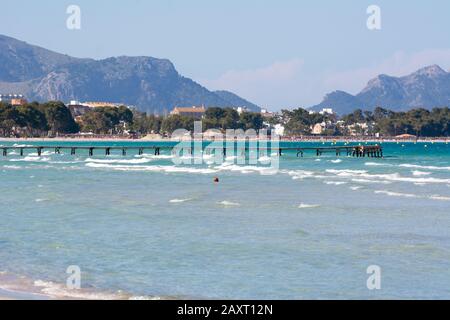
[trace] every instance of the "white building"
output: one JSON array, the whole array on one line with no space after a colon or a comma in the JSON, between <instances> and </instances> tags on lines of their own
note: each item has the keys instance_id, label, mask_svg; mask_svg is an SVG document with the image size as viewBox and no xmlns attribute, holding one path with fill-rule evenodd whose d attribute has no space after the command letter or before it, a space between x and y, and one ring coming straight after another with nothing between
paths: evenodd
<instances>
[{"instance_id":1,"label":"white building","mask_svg":"<svg viewBox=\"0 0 450 320\"><path fill-rule=\"evenodd\" d=\"M321 109L323 110L319 112L319 114L324 115L326 114L333 115L334 113L332 108L323 108L325 109Z\"/></svg>"},{"instance_id":2,"label":"white building","mask_svg":"<svg viewBox=\"0 0 450 320\"><path fill-rule=\"evenodd\" d=\"M240 116L241 114L248 111L246 107L237 107L235 110L237 111Z\"/></svg>"},{"instance_id":3,"label":"white building","mask_svg":"<svg viewBox=\"0 0 450 320\"><path fill-rule=\"evenodd\" d=\"M312 110L309 111L309 113L310 115L318 113L321 115L325 115L327 114L331 115L335 114L332 108L323 108L321 111L317 112L316 112Z\"/></svg>"},{"instance_id":4,"label":"white building","mask_svg":"<svg viewBox=\"0 0 450 320\"><path fill-rule=\"evenodd\" d=\"M281 124L276 124L274 127L274 131L277 136L284 136L285 132L285 127Z\"/></svg>"},{"instance_id":5,"label":"white building","mask_svg":"<svg viewBox=\"0 0 450 320\"><path fill-rule=\"evenodd\" d=\"M20 100L24 99L24 95L20 94L0 94L0 102L9 103L10 103L14 100Z\"/></svg>"},{"instance_id":6,"label":"white building","mask_svg":"<svg viewBox=\"0 0 450 320\"><path fill-rule=\"evenodd\" d=\"M323 123L319 123L315 124L312 128L312 132L310 132L314 135L321 135L325 129L326 127L326 126L325 122L321 122Z\"/></svg>"}]
</instances>

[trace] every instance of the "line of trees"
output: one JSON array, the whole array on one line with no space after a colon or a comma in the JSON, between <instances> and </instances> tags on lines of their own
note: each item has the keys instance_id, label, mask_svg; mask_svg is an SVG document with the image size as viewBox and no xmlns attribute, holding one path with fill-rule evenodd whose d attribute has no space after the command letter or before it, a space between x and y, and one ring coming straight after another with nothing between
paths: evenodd
<instances>
[{"instance_id":1,"label":"line of trees","mask_svg":"<svg viewBox=\"0 0 450 320\"><path fill-rule=\"evenodd\" d=\"M430 110L419 108L403 112L395 112L378 106L374 111L365 111L358 109L351 113L343 116L338 119L336 115L328 114L309 113L309 111L301 108L293 110L282 110L281 115L273 122L280 122L284 124L288 135L310 135L312 131L312 127L319 123L325 123L326 125L322 135L338 136L343 135L349 135L351 131L361 134L372 135L378 133L383 136L395 136L403 134L408 134L426 137L445 137L450 136L450 111L449 107L437 108Z\"/></svg>"},{"instance_id":2,"label":"line of trees","mask_svg":"<svg viewBox=\"0 0 450 320\"><path fill-rule=\"evenodd\" d=\"M54 135L60 133L75 133L79 132L79 126L74 120L68 108L61 102L49 102L41 104L35 102L21 106L12 106L9 104L0 103L0 135L5 137L16 136L22 136L31 137L49 135Z\"/></svg>"},{"instance_id":3,"label":"line of trees","mask_svg":"<svg viewBox=\"0 0 450 320\"><path fill-rule=\"evenodd\" d=\"M134 116L131 110L124 106L118 107L108 107L96 108L84 114L81 118L81 132L91 132L97 134L122 134L133 125L133 120Z\"/></svg>"},{"instance_id":4,"label":"line of trees","mask_svg":"<svg viewBox=\"0 0 450 320\"><path fill-rule=\"evenodd\" d=\"M285 128L286 132L290 135L311 135L312 127L318 123L327 122L336 123L336 116L331 114L308 113L310 112L302 108L291 110L282 110L281 114L280 119L274 120L285 124ZM338 135L340 134L337 130L329 129L322 134L327 135Z\"/></svg>"},{"instance_id":5,"label":"line of trees","mask_svg":"<svg viewBox=\"0 0 450 320\"><path fill-rule=\"evenodd\" d=\"M204 130L211 129L253 129L258 130L267 125L283 124L288 135L310 135L313 126L319 123L331 124L321 134L326 135L348 135L350 126L353 130L366 123L365 128L360 134L372 134L379 133L384 136L394 136L402 134L410 134L427 137L438 136L450 136L450 109L447 107L428 110L420 108L404 112L396 112L378 107L372 112L358 109L353 112L338 119L336 115L311 113L306 109L284 110L276 117L264 119L260 113L248 112L239 113L235 110L230 108L209 108L202 119ZM117 108L111 107L95 108L81 116L76 123L69 109L62 102L52 101L42 104L35 102L20 106L14 106L0 102L0 136L7 137L30 137L53 136L63 134L72 134L80 132L89 132L97 134L122 134L126 132L134 132L144 135L150 133L157 133L169 136L174 130L182 128L193 131L195 118L187 116L177 115L162 116L152 115L129 109L123 106Z\"/></svg>"},{"instance_id":6,"label":"line of trees","mask_svg":"<svg viewBox=\"0 0 450 320\"><path fill-rule=\"evenodd\" d=\"M204 130L213 129L220 129L224 130L229 129L242 129L246 130L251 128L257 130L258 130L264 127L263 119L260 113L250 112L243 112L239 114L237 111L231 108L219 108L213 107L207 109L202 119L202 125ZM134 111L134 118L132 127L134 131L142 133L153 133L170 134L177 129L183 128L192 132L194 128L194 121L198 120L191 116L175 115L170 115L166 117L162 117L153 115L146 115L145 113L141 113Z\"/></svg>"},{"instance_id":7,"label":"line of trees","mask_svg":"<svg viewBox=\"0 0 450 320\"><path fill-rule=\"evenodd\" d=\"M394 136L404 134L408 134L427 137L450 136L450 110L448 107L440 108L434 108L431 110L420 108L414 109L404 112L395 112L378 106L373 112L369 111L356 110L351 114L347 115L342 118L345 124L350 125L360 123L366 123L373 124L371 129L372 133L377 132L385 136Z\"/></svg>"},{"instance_id":8,"label":"line of trees","mask_svg":"<svg viewBox=\"0 0 450 320\"><path fill-rule=\"evenodd\" d=\"M9 104L0 103L0 136L7 137L37 137L73 134L81 132L88 133L113 135L128 132L133 132L141 134L155 133L169 135L175 130L182 128L193 131L195 118L189 116L175 115L164 116L150 115L123 106L94 108L78 118L76 122L69 109L62 102L52 101L42 104L35 102L20 106L13 106ZM216 128L221 129L237 129L241 128L245 130L252 128L258 130L263 127L263 118L259 113L245 112L239 114L236 110L229 108L209 108L203 118L203 128L208 129Z\"/></svg>"}]
</instances>

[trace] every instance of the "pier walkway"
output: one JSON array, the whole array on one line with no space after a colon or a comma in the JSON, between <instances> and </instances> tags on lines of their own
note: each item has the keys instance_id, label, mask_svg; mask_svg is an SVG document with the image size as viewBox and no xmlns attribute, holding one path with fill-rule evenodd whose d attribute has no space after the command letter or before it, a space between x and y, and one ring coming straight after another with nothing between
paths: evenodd
<instances>
[{"instance_id":1,"label":"pier walkway","mask_svg":"<svg viewBox=\"0 0 450 320\"><path fill-rule=\"evenodd\" d=\"M13 151L21 156L24 156L32 152L36 152L38 156L42 155L43 151L48 151L50 150L56 154L61 154L64 150L71 155L75 155L79 152L83 151L90 156L101 153L108 157L113 152L118 151L124 156L132 152L141 155L149 151L155 155L160 155L163 150L174 152L179 151L176 149L182 149L187 153L192 154L193 147L157 146L52 146L0 146L2 156L7 157L10 151ZM266 152L277 153L281 156L286 152L296 152L297 157L303 157L306 153L311 152L317 156L320 156L325 153L332 153L338 156L344 155L355 157L362 157L383 158L383 148L379 145L368 145L362 146L358 145L356 146L304 147L278 147L274 148L268 147L263 148L259 147L235 147L235 150L242 153L253 152ZM222 147L215 145L214 147L208 146L201 148L205 153L209 154L218 150L225 155L230 151L226 146Z\"/></svg>"}]
</instances>

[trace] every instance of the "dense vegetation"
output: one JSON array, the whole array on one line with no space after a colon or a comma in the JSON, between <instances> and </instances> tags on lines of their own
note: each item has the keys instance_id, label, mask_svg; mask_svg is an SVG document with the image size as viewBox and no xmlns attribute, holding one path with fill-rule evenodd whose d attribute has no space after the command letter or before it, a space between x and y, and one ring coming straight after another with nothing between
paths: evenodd
<instances>
[{"instance_id":1,"label":"dense vegetation","mask_svg":"<svg viewBox=\"0 0 450 320\"><path fill-rule=\"evenodd\" d=\"M281 115L281 119L274 120L285 124L286 132L290 135L311 135L311 127L318 123L330 121L332 123L336 121L336 116L327 114L322 115L317 113L310 114L307 110L300 108L291 111L287 110L282 110ZM323 134L328 135L338 135L339 133L334 130L328 130Z\"/></svg>"},{"instance_id":2,"label":"dense vegetation","mask_svg":"<svg viewBox=\"0 0 450 320\"><path fill-rule=\"evenodd\" d=\"M372 133L378 132L382 135L389 136L394 136L404 134L409 134L418 136L431 137L445 136L446 137L450 135L450 110L448 107L442 108L435 108L430 111L422 108L412 110L405 112L395 112L379 107L372 112L368 111L356 110L351 114L344 116L342 120L347 124L364 123L373 123Z\"/></svg>"},{"instance_id":3,"label":"dense vegetation","mask_svg":"<svg viewBox=\"0 0 450 320\"><path fill-rule=\"evenodd\" d=\"M48 135L55 135L59 133L75 133L79 131L79 126L74 120L68 108L62 102L50 102L42 104L34 102L29 104L21 106L12 106L8 104L0 103L0 135L5 137L14 136L23 136L30 137Z\"/></svg>"},{"instance_id":4,"label":"dense vegetation","mask_svg":"<svg viewBox=\"0 0 450 320\"><path fill-rule=\"evenodd\" d=\"M313 126L320 122L326 124L322 135L348 135L351 129L359 134L372 135L379 132L382 136L394 136L406 133L425 137L450 135L450 109L446 107L429 110L423 109L415 109L405 112L395 112L381 108L376 108L373 112L358 110L339 119L335 115L311 113L304 109L284 110L276 117L264 119L259 113L245 112L239 114L236 110L229 108L208 108L203 118L203 129L254 129L259 130L267 124L272 125L279 123L284 125L288 135L310 135ZM9 137L31 137L52 136L82 132L100 134L122 134L126 132L134 132L145 135L149 133L170 134L177 129L182 128L192 131L195 119L189 116L171 115L165 117L146 114L123 107L116 108L110 107L96 108L86 113L75 122L69 109L61 102L54 101L41 104L35 102L21 106L12 106L8 104L0 103L0 136Z\"/></svg>"},{"instance_id":5,"label":"dense vegetation","mask_svg":"<svg viewBox=\"0 0 450 320\"><path fill-rule=\"evenodd\" d=\"M111 107L96 108L91 111L84 114L81 118L81 130L84 132L91 132L97 134L119 134L123 133L126 129L132 125L133 121L133 114L131 110L124 106L120 106L119 108Z\"/></svg>"},{"instance_id":6,"label":"dense vegetation","mask_svg":"<svg viewBox=\"0 0 450 320\"><path fill-rule=\"evenodd\" d=\"M42 104L34 102L23 106L16 106L0 103L0 135L6 137L35 137L71 134L81 132L99 134L122 134L126 131L144 134L152 133L171 134L174 130L182 128L192 131L194 127L195 118L187 116L173 115L165 117L150 115L129 109L123 106L117 108L111 107L94 108L80 117L78 124L73 118L69 109L61 102L50 102ZM203 119L203 129L213 128L226 129L230 128L235 129L241 128L245 130L250 128L261 129L263 125L263 119L259 113L245 112L239 115L234 109L209 108Z\"/></svg>"},{"instance_id":7,"label":"dense vegetation","mask_svg":"<svg viewBox=\"0 0 450 320\"><path fill-rule=\"evenodd\" d=\"M317 113L311 114L307 110L299 108L291 111L283 110L279 119L274 120L284 123L286 130L289 135L307 135L311 134L311 127L318 123L327 123L326 128L321 135L349 135L350 131L349 127L359 134L373 135L378 132L381 136L395 136L403 134L408 134L425 137L446 137L450 135L450 110L448 107L442 108L435 108L430 111L422 108L412 110L405 112L396 112L379 107L377 107L373 112L369 111L356 110L352 113L337 119L335 115L326 114L322 115ZM363 129L363 124L367 125L367 129Z\"/></svg>"}]
</instances>

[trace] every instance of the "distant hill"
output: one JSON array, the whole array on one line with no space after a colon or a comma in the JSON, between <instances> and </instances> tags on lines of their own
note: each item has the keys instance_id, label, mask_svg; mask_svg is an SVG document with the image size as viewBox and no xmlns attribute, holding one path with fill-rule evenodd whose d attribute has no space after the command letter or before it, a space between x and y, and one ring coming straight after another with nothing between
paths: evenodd
<instances>
[{"instance_id":1,"label":"distant hill","mask_svg":"<svg viewBox=\"0 0 450 320\"><path fill-rule=\"evenodd\" d=\"M419 107L428 108L450 106L450 73L445 71L437 65L433 65L421 69L407 76L401 77L393 77L385 75L380 75L374 79L370 80L366 88L355 96L342 91L337 91L326 95L323 101L310 109L315 110L320 110L327 107L332 108L339 114L344 114L349 113L358 108L365 110L372 110L378 106L390 109L396 111L405 111L410 109Z\"/></svg>"},{"instance_id":2,"label":"distant hill","mask_svg":"<svg viewBox=\"0 0 450 320\"><path fill-rule=\"evenodd\" d=\"M261 109L260 107L246 100L231 92L222 90L223 91L214 91L214 93L224 100L228 102L232 106L244 106L248 109L252 111L258 111L258 113Z\"/></svg>"},{"instance_id":3,"label":"distant hill","mask_svg":"<svg viewBox=\"0 0 450 320\"><path fill-rule=\"evenodd\" d=\"M246 106L255 111L260 110L259 107L231 93L222 91L212 92L190 79L180 75L169 60L149 57L117 57L100 60L76 58L50 51L0 34L0 93L6 94L11 93L23 94L30 100L44 101L51 100L60 100L66 102L70 100L93 101L107 101L137 106L139 110L151 113L163 113L169 111L175 106L188 106L197 105L225 107L235 107Z\"/></svg>"}]
</instances>

